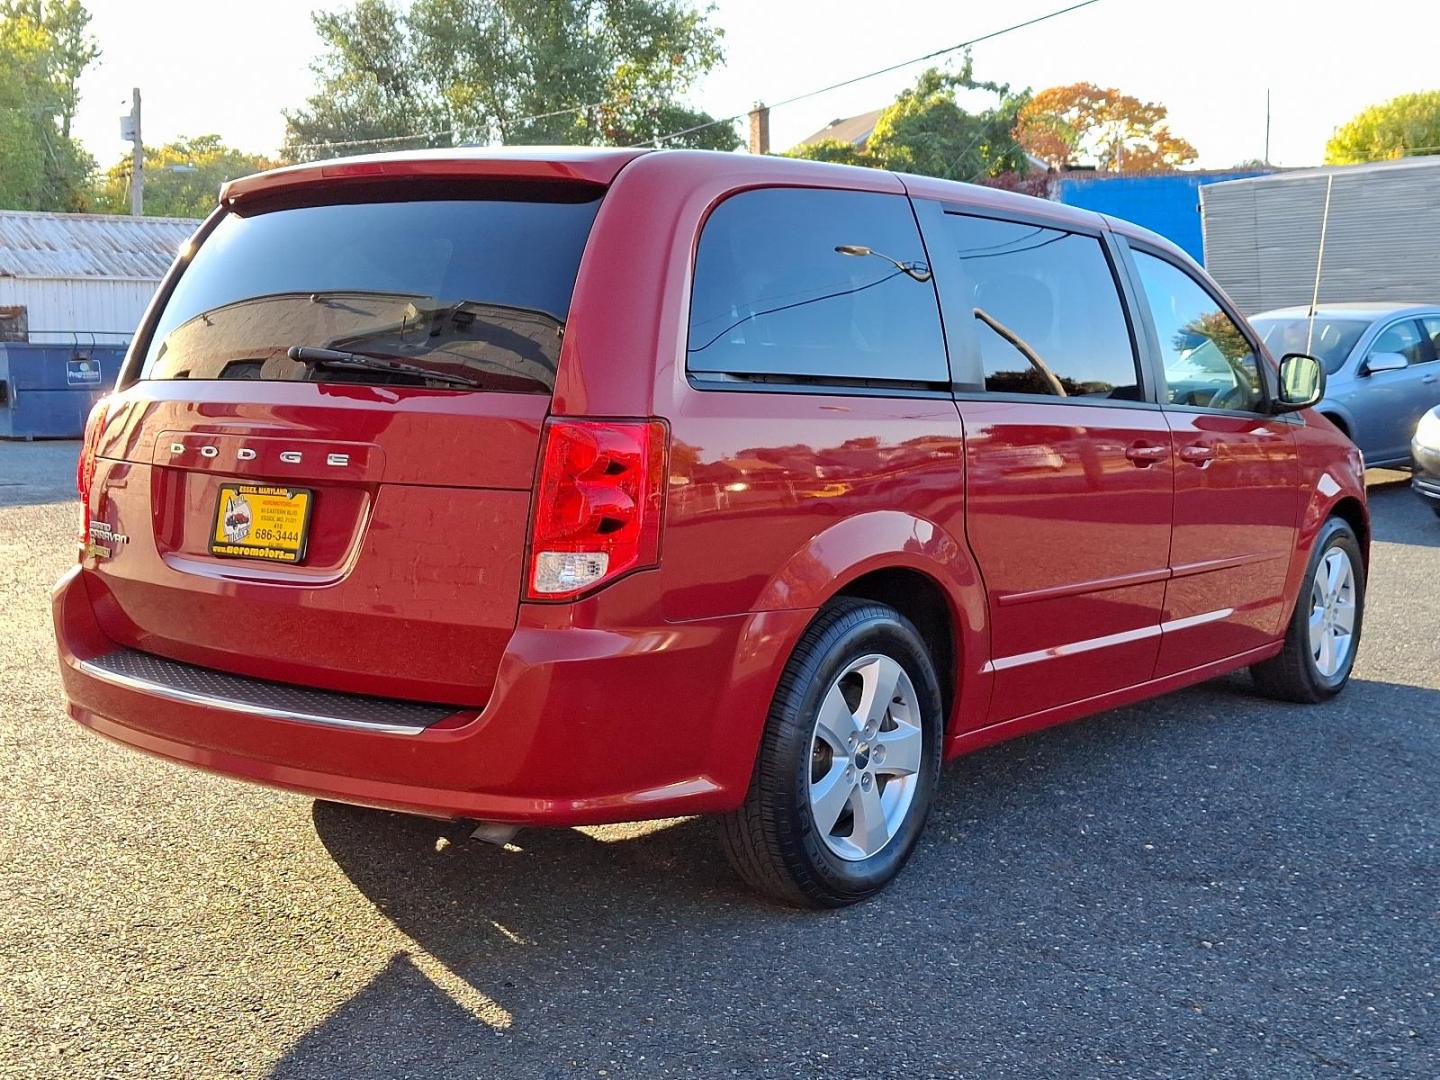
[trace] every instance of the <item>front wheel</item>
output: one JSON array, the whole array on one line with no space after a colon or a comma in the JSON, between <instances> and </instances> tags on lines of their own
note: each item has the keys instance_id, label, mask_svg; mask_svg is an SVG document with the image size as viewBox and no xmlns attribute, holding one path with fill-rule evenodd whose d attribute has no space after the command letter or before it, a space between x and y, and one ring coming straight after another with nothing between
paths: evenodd
<instances>
[{"instance_id":1,"label":"front wheel","mask_svg":"<svg viewBox=\"0 0 1440 1080\"><path fill-rule=\"evenodd\" d=\"M835 908L877 893L900 871L916 844L928 812L939 775L943 719L938 680L923 640L910 622L889 606L844 598L824 609L802 638L783 673L767 722L745 804L722 820L721 836L732 866L749 885L786 902Z\"/></svg>"},{"instance_id":2,"label":"front wheel","mask_svg":"<svg viewBox=\"0 0 1440 1080\"><path fill-rule=\"evenodd\" d=\"M1356 658L1363 620L1365 593L1365 570L1358 541L1350 525L1338 518L1330 518L1322 528L1314 546L1281 653L1250 668L1257 688L1269 697L1301 703L1318 703L1337 695L1348 682Z\"/></svg>"}]
</instances>

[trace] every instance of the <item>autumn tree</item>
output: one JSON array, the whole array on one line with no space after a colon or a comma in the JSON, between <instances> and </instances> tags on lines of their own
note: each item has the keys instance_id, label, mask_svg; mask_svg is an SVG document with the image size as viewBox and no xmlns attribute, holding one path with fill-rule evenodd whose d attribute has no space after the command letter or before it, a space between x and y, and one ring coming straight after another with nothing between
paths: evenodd
<instances>
[{"instance_id":1,"label":"autumn tree","mask_svg":"<svg viewBox=\"0 0 1440 1080\"><path fill-rule=\"evenodd\" d=\"M874 129L862 150L831 139L795 148L790 156L868 166L971 182L996 182L1001 186L1020 186L1006 181L1029 170L1025 154L1012 133L1027 93L1014 93L1008 85L977 80L968 54L958 71L927 70L878 117ZM960 106L956 91L979 90L994 96L993 105L973 113Z\"/></svg>"},{"instance_id":2,"label":"autumn tree","mask_svg":"<svg viewBox=\"0 0 1440 1080\"><path fill-rule=\"evenodd\" d=\"M1381 104L1370 106L1337 130L1326 145L1325 164L1346 164L1400 157L1440 154L1440 90L1401 95Z\"/></svg>"},{"instance_id":3,"label":"autumn tree","mask_svg":"<svg viewBox=\"0 0 1440 1080\"><path fill-rule=\"evenodd\" d=\"M1102 170L1136 172L1165 171L1193 161L1198 153L1193 145L1172 133L1166 124L1167 109L1158 103L1146 102L1117 90L1083 82L1044 90L1034 95L1020 111L1016 135L1027 151L1059 169L1083 157L1092 158Z\"/></svg>"},{"instance_id":4,"label":"autumn tree","mask_svg":"<svg viewBox=\"0 0 1440 1080\"><path fill-rule=\"evenodd\" d=\"M710 23L711 9L698 10L682 0L586 0L538 5L528 0L360 0L353 7L312 16L325 50L313 65L320 89L304 106L288 113L284 156L294 160L314 159L358 149L393 149L466 143L628 145L695 128L666 144L732 150L740 143L733 126L683 105L683 95L722 60L721 30Z\"/></svg>"},{"instance_id":5,"label":"autumn tree","mask_svg":"<svg viewBox=\"0 0 1440 1080\"><path fill-rule=\"evenodd\" d=\"M88 28L90 16L78 0L6 0L0 4L0 206L19 209L74 210L85 209L88 178L96 163L69 134L78 99L76 85L81 72L100 55Z\"/></svg>"},{"instance_id":6,"label":"autumn tree","mask_svg":"<svg viewBox=\"0 0 1440 1080\"><path fill-rule=\"evenodd\" d=\"M272 167L275 163L261 156L245 153L225 145L219 135L211 134L192 138L181 138L158 148L146 147L143 152L145 173L144 208L147 216L202 218L216 206L219 187L226 181ZM126 213L129 207L129 193L132 176L132 158L127 154L106 172L96 200L103 212Z\"/></svg>"}]
</instances>

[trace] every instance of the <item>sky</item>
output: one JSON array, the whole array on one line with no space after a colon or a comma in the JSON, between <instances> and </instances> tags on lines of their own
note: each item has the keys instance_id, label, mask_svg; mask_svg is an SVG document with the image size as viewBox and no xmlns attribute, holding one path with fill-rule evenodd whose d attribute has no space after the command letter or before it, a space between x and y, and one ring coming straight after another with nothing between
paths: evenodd
<instances>
[{"instance_id":1,"label":"sky","mask_svg":"<svg viewBox=\"0 0 1440 1080\"><path fill-rule=\"evenodd\" d=\"M1440 87L1435 45L1440 38L1440 7L1431 0L1370 0L1361 7L1335 0L1207 0L1202 4L1163 0L1101 0L1085 8L973 47L976 77L1039 89L1084 80L1167 105L1171 130L1197 146L1199 166L1221 168L1264 155L1266 91L1271 91L1271 160L1281 166L1318 165L1332 130L1367 105L1407 92ZM283 109L301 105L314 87L309 64L319 47L308 12L347 6L325 0L87 0L103 55L82 79L75 133L105 167L129 150L119 136L119 116L129 111L131 86L142 88L144 134L147 145L214 132L230 144L255 153L273 153L283 141ZM789 2L785 0L719 0L712 19L725 30L726 61L690 93L690 103L719 117L743 112L759 99L773 102L975 37L1064 6L1067 0L1014 0L1002 5L940 0ZM923 68L915 65L773 111L772 148L782 151L831 121L888 104Z\"/></svg>"}]
</instances>

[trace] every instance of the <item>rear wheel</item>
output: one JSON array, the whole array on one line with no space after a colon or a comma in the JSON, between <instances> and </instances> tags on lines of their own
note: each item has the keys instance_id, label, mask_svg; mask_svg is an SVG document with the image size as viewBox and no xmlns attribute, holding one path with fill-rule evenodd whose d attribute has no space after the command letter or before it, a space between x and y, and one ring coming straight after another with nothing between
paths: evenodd
<instances>
[{"instance_id":1,"label":"rear wheel","mask_svg":"<svg viewBox=\"0 0 1440 1080\"><path fill-rule=\"evenodd\" d=\"M1316 541L1281 653L1250 668L1257 688L1268 696L1301 703L1316 703L1337 695L1349 680L1359 644L1364 612L1364 567L1357 538L1348 524L1337 517L1327 520Z\"/></svg>"},{"instance_id":2,"label":"rear wheel","mask_svg":"<svg viewBox=\"0 0 1440 1080\"><path fill-rule=\"evenodd\" d=\"M839 906L863 899L882 889L904 866L921 832L938 780L943 722L938 680L925 645L915 628L895 610L879 603L845 599L828 606L807 630L785 670L772 705L749 790L742 808L722 819L721 836L732 865L748 884L783 901L810 906Z\"/></svg>"}]
</instances>

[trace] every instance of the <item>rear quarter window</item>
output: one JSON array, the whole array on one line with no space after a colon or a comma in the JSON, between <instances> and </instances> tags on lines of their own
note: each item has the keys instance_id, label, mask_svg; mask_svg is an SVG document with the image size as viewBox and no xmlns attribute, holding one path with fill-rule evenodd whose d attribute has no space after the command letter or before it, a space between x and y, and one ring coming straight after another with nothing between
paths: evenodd
<instances>
[{"instance_id":1,"label":"rear quarter window","mask_svg":"<svg viewBox=\"0 0 1440 1080\"><path fill-rule=\"evenodd\" d=\"M148 344L142 379L234 379L375 382L537 392L552 390L562 335L581 255L600 201L597 189L586 189L538 198L417 198L280 207L253 214L228 213L203 242L169 296ZM389 371L342 361L303 362L288 355L296 346L382 358L392 365Z\"/></svg>"},{"instance_id":2,"label":"rear quarter window","mask_svg":"<svg viewBox=\"0 0 1440 1080\"><path fill-rule=\"evenodd\" d=\"M784 187L743 192L719 204L704 226L696 257L687 353L688 371L699 376L723 375L777 380L948 384L949 376L934 287L928 279L926 256L910 205L903 195Z\"/></svg>"}]
</instances>

